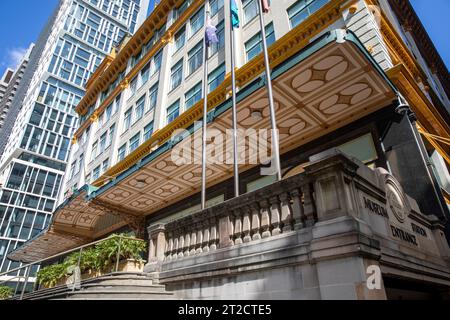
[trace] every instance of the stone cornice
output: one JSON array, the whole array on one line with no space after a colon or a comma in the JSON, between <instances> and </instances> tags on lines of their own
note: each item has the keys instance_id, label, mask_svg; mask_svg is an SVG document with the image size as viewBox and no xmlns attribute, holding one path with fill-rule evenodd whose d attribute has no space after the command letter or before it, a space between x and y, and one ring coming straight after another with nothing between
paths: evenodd
<instances>
[{"instance_id":1,"label":"stone cornice","mask_svg":"<svg viewBox=\"0 0 450 320\"><path fill-rule=\"evenodd\" d=\"M450 76L447 68L420 20L409 1L401 0L389 0L390 4L404 28L412 30L411 34L414 38L417 45L422 55L430 68L432 72L436 74L442 83L447 95L450 96Z\"/></svg>"}]
</instances>

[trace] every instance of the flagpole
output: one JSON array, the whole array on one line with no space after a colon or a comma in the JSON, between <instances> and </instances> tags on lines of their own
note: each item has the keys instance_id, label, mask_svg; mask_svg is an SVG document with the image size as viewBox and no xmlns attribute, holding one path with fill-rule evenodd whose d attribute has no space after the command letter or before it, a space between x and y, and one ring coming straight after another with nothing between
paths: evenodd
<instances>
[{"instance_id":1,"label":"flagpole","mask_svg":"<svg viewBox=\"0 0 450 320\"><path fill-rule=\"evenodd\" d=\"M261 29L261 33L263 48L265 64L266 81L268 93L270 114L271 119L272 135L273 156L275 164L277 178L278 182L282 180L281 165L280 156L279 137L277 124L276 117L276 113L274 105L273 91L271 75L270 63L267 44L265 28L263 13L263 8L262 1L258 0L259 16L260 23Z\"/></svg>"},{"instance_id":2,"label":"flagpole","mask_svg":"<svg viewBox=\"0 0 450 320\"><path fill-rule=\"evenodd\" d=\"M206 34L205 33L203 45L204 46L203 59L204 70L203 83L203 97L204 95L203 103L202 138L202 182L201 205L201 210L206 209L206 192L207 170L206 159L207 137L207 126L208 98L208 60L209 46ZM205 29L206 31L209 14L208 2L206 0L205 5Z\"/></svg>"},{"instance_id":3,"label":"flagpole","mask_svg":"<svg viewBox=\"0 0 450 320\"><path fill-rule=\"evenodd\" d=\"M231 33L230 31L231 39L231 46L230 44L231 52L231 69L232 91L232 110L233 132L233 152L234 162L233 160L234 168L234 183L235 197L240 197L239 182L239 174L238 151L238 142L237 131L238 127L237 120L237 106L236 87L236 83L235 64L236 66L235 57L235 38L234 27L232 21L230 21L231 27Z\"/></svg>"}]
</instances>

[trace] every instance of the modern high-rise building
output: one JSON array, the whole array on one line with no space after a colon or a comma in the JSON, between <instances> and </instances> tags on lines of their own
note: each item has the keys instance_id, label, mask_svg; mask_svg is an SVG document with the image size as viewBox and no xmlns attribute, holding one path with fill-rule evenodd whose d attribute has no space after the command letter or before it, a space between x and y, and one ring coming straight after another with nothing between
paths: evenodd
<instances>
[{"instance_id":1,"label":"modern high-rise building","mask_svg":"<svg viewBox=\"0 0 450 320\"><path fill-rule=\"evenodd\" d=\"M263 15L272 73L274 102L281 153L282 182L267 174L267 161L250 162L250 153L262 147L264 136L257 146L250 143L254 136L244 140L240 155L246 160L239 164L240 197L235 195L232 156L224 143L232 126L231 1L221 0L172 1L162 0L135 35L122 43L115 56L106 59L87 83L87 92L75 108L80 117L63 183L60 204L46 230L7 256L11 259L32 262L103 239L113 233L133 233L148 242L149 252L145 272L155 274L160 284L182 299L398 299L412 297L448 297L450 290L449 159L450 122L449 111L450 81L448 71L409 2L397 0L295 0L271 1L270 13ZM251 135L271 128L270 111L257 0L236 1L239 11L240 27L235 29L237 124ZM201 210L202 165L197 161L203 150L192 138L201 136L200 121L206 115L210 132L207 154L207 210ZM203 65L205 6L207 2L212 23L216 26L219 42L209 48L207 92L203 92ZM9 180L12 187L23 188L22 177L29 174L19 167L12 170ZM53 184L33 178L34 188L55 195ZM367 273L379 271L379 288L369 288ZM22 141L39 149L53 146L31 139ZM36 122L52 120L36 110ZM209 114L203 115L203 99L207 94ZM42 207L50 214L55 198L50 196L51 205Z\"/></svg>"},{"instance_id":2,"label":"modern high-rise building","mask_svg":"<svg viewBox=\"0 0 450 320\"><path fill-rule=\"evenodd\" d=\"M27 81L22 87L16 97L11 108L18 112L12 124L8 140L1 158L0 167L1 194L0 205L0 268L2 272L17 267L21 263L8 261L6 255L29 239L40 233L49 223L56 204L67 162L72 138L78 123L75 108L83 98L88 80L102 63L105 57L110 54L126 35L134 33L147 16L149 0L98 0L61 0L36 44L30 59L31 66L25 75Z\"/></svg>"},{"instance_id":3,"label":"modern high-rise building","mask_svg":"<svg viewBox=\"0 0 450 320\"><path fill-rule=\"evenodd\" d=\"M4 99L1 98L2 94L0 91L0 138L7 135L2 133L3 126L6 121L13 122L16 120L11 118L13 117L7 118L14 98L21 83L30 58L31 53L34 47L33 43L26 51L24 55L21 59L15 71L11 73L12 70L9 70L4 74L7 79L10 72L9 82L5 89L4 94ZM0 148L0 155L2 151ZM0 87L2 86L0 81Z\"/></svg>"},{"instance_id":4,"label":"modern high-rise building","mask_svg":"<svg viewBox=\"0 0 450 320\"><path fill-rule=\"evenodd\" d=\"M8 86L11 81L12 77L15 71L9 68L4 72L4 74L0 80L0 101L1 101L5 94L6 90Z\"/></svg>"}]
</instances>

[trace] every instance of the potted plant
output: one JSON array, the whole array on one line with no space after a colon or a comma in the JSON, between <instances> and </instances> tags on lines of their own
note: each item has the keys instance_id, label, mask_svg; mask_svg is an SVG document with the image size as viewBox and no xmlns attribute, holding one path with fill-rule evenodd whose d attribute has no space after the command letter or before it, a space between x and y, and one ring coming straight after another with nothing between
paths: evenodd
<instances>
[{"instance_id":1,"label":"potted plant","mask_svg":"<svg viewBox=\"0 0 450 320\"><path fill-rule=\"evenodd\" d=\"M0 300L6 300L12 297L13 295L13 289L7 286L1 286L0 289Z\"/></svg>"},{"instance_id":2,"label":"potted plant","mask_svg":"<svg viewBox=\"0 0 450 320\"><path fill-rule=\"evenodd\" d=\"M145 242L123 237L119 235L112 235L112 236L90 248L82 250L80 256L80 252L75 252L68 256L62 263L56 264L43 268L38 272L37 279L37 283L45 288L50 288L59 285L65 285L68 279L70 267L79 265L82 280L98 277L102 275L117 271L124 272L142 272L144 267L145 263L141 256L146 250L146 244ZM119 254L119 264L116 263Z\"/></svg>"}]
</instances>

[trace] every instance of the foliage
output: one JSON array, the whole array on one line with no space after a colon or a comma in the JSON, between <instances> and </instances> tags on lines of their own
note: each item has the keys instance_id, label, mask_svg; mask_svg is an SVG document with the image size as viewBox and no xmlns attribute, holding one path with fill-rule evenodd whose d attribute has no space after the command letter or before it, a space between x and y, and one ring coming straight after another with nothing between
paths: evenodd
<instances>
[{"instance_id":1,"label":"foliage","mask_svg":"<svg viewBox=\"0 0 450 320\"><path fill-rule=\"evenodd\" d=\"M5 286L1 286L0 289L0 300L5 300L11 297L12 297L13 293L13 289L11 287Z\"/></svg>"},{"instance_id":2,"label":"foliage","mask_svg":"<svg viewBox=\"0 0 450 320\"><path fill-rule=\"evenodd\" d=\"M132 259L143 262L141 255L146 251L146 242L126 238L122 238L123 235L112 235L104 241L99 243L92 247L81 251L81 257L79 252L74 252L65 259L63 263L51 265L40 270L37 276L37 283L46 287L53 287L62 279L67 276L69 267L79 265L81 273L102 271L114 264L117 260L117 256L120 247L120 260Z\"/></svg>"},{"instance_id":3,"label":"foliage","mask_svg":"<svg viewBox=\"0 0 450 320\"><path fill-rule=\"evenodd\" d=\"M37 277L37 283L43 285L47 287L51 287L55 286L58 282L60 280L67 276L67 265L63 263L61 264L56 264L43 268L38 272Z\"/></svg>"}]
</instances>

